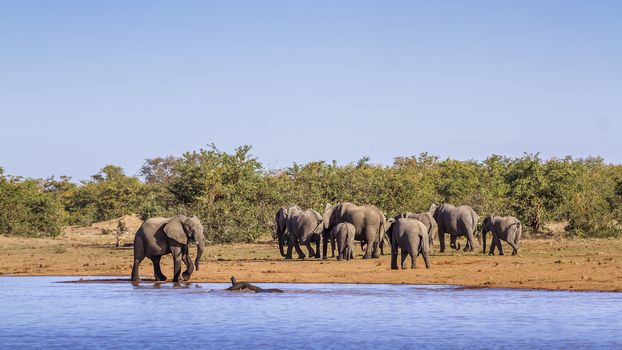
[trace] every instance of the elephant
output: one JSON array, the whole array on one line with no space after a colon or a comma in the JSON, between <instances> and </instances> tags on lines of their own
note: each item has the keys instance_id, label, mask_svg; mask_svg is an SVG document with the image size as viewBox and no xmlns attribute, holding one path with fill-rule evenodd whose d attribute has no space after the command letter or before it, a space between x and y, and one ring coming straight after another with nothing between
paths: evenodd
<instances>
[{"instance_id":1,"label":"elephant","mask_svg":"<svg viewBox=\"0 0 622 350\"><path fill-rule=\"evenodd\" d=\"M420 220L409 218L398 218L397 220L391 219L389 226L388 234L391 238L392 245L391 254L391 269L395 270L398 269L397 259L398 249L401 249L401 268L406 269L405 260L409 254L411 258L411 269L416 269L416 257L420 254L423 256L426 268L430 268L429 251L429 244L428 229Z\"/></svg>"},{"instance_id":2,"label":"elephant","mask_svg":"<svg viewBox=\"0 0 622 350\"><path fill-rule=\"evenodd\" d=\"M303 210L297 206L293 206L286 208L282 207L277 212L275 216L275 233L278 238L280 254L287 259L292 259L292 249L295 248L299 259L307 258L298 244L303 244L307 247L310 257L320 258L320 240L323 233L322 216L316 211L311 209ZM284 252L285 234L286 230L289 234L289 241L287 247L287 253ZM311 247L311 243L316 243L316 251Z\"/></svg>"},{"instance_id":3,"label":"elephant","mask_svg":"<svg viewBox=\"0 0 622 350\"><path fill-rule=\"evenodd\" d=\"M160 267L161 256L171 253L173 257L174 267L174 273L173 282L179 282L180 273L183 280L188 280L193 272L193 264L188 253L188 243L194 240L197 244L197 255L194 262L194 267L199 271L199 262L205 247L204 229L199 219L195 216L189 217L182 215L178 215L171 218L155 217L146 220L136 232L134 242L134 259L131 278L132 281L139 281L139 267L142 260L147 257L153 262L155 278L158 281L164 281L168 278L162 274ZM181 274L181 261L186 265L186 270Z\"/></svg>"},{"instance_id":4,"label":"elephant","mask_svg":"<svg viewBox=\"0 0 622 350\"><path fill-rule=\"evenodd\" d=\"M497 247L500 255L504 255L501 243L501 239L505 241L512 247L512 255L517 255L519 247L522 231L522 227L521 223L517 218L510 216L501 217L499 216L488 216L483 220L482 229L483 253L486 254L486 233L490 231L493 236L490 248L489 255L494 255L495 246Z\"/></svg>"},{"instance_id":5,"label":"elephant","mask_svg":"<svg viewBox=\"0 0 622 350\"><path fill-rule=\"evenodd\" d=\"M423 223L427 227L429 240L430 249L433 245L433 241L434 233L437 229L437 225L436 221L430 213L426 212L420 213L406 213L400 214L395 217L395 220L402 218L411 218L416 219Z\"/></svg>"},{"instance_id":6,"label":"elephant","mask_svg":"<svg viewBox=\"0 0 622 350\"><path fill-rule=\"evenodd\" d=\"M451 242L450 246L455 249L459 249L455 242L458 236L466 235L468 241L463 251L473 251L473 238L476 231L479 218L473 209L467 205L463 205L456 207L450 204L441 204L440 206L436 204L432 204L428 212L435 220L438 226L438 231L440 247L440 252L445 252L445 233L450 233Z\"/></svg>"},{"instance_id":7,"label":"elephant","mask_svg":"<svg viewBox=\"0 0 622 350\"><path fill-rule=\"evenodd\" d=\"M341 259L349 260L354 257L354 247L355 227L351 224L346 222L342 222L334 226L330 233L330 238L337 241L338 250L337 260L343 260Z\"/></svg>"},{"instance_id":8,"label":"elephant","mask_svg":"<svg viewBox=\"0 0 622 350\"><path fill-rule=\"evenodd\" d=\"M384 214L376 207L372 205L364 205L358 206L348 202L344 202L333 206L327 203L323 216L323 222L324 230L330 230L338 224L343 222L347 222L353 225L355 229L355 239L368 244L362 259L379 258L378 249L384 235L386 220ZM326 257L327 245L328 241L324 239L323 252Z\"/></svg>"}]
</instances>

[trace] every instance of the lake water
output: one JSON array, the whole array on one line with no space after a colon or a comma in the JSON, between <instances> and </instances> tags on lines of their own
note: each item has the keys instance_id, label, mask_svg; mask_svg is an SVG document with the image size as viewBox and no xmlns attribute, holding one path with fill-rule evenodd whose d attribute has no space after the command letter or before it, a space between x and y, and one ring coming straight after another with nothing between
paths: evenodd
<instances>
[{"instance_id":1,"label":"lake water","mask_svg":"<svg viewBox=\"0 0 622 350\"><path fill-rule=\"evenodd\" d=\"M228 284L194 283L175 287L170 283L157 286L147 281L136 287L128 283L56 283L74 280L78 277L0 277L0 348L48 348L158 348L277 349L344 349L377 348L405 349L558 348L587 349L622 348L622 293L571 292L495 289L465 289L448 286L310 284L256 284L265 288L281 288L287 292L280 294L260 294L224 292Z\"/></svg>"}]
</instances>

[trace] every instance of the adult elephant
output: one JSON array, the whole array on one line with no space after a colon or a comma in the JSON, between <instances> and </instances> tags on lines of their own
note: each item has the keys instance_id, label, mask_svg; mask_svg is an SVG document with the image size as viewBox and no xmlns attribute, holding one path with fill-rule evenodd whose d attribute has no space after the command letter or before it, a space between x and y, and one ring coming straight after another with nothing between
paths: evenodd
<instances>
[{"instance_id":1,"label":"adult elephant","mask_svg":"<svg viewBox=\"0 0 622 350\"><path fill-rule=\"evenodd\" d=\"M400 218L410 218L415 219L419 221L425 225L427 229L430 249L433 245L433 239L434 233L437 229L437 225L436 221L431 214L427 212L421 213L403 213L396 216L394 220L398 220Z\"/></svg>"},{"instance_id":2,"label":"adult elephant","mask_svg":"<svg viewBox=\"0 0 622 350\"><path fill-rule=\"evenodd\" d=\"M497 216L489 216L484 219L482 226L482 233L483 253L486 253L486 233L490 231L493 237L491 243L489 255L494 255L495 246L498 250L500 255L504 255L501 243L501 239L505 241L513 248L512 255L517 255L518 250L522 233L522 227L521 223L517 218L510 216L503 217Z\"/></svg>"},{"instance_id":3,"label":"adult elephant","mask_svg":"<svg viewBox=\"0 0 622 350\"><path fill-rule=\"evenodd\" d=\"M451 247L455 249L460 249L455 243L457 236L466 236L468 241L463 251L474 251L473 238L476 231L479 218L473 209L467 205L463 205L456 207L450 204L432 204L428 212L435 220L438 226L438 231L440 247L440 252L445 252L445 232L451 235Z\"/></svg>"},{"instance_id":4,"label":"adult elephant","mask_svg":"<svg viewBox=\"0 0 622 350\"><path fill-rule=\"evenodd\" d=\"M328 231L332 230L334 226L344 222L352 224L355 229L355 239L368 244L362 259L379 258L379 246L384 236L386 220L384 214L376 207L372 205L364 205L358 206L348 202L344 202L333 206L327 204L323 216L323 222L324 230ZM328 240L324 240L323 247L324 256L326 256Z\"/></svg>"},{"instance_id":5,"label":"adult elephant","mask_svg":"<svg viewBox=\"0 0 622 350\"><path fill-rule=\"evenodd\" d=\"M306 246L311 257L320 258L320 240L323 232L322 217L317 211L310 209L304 210L297 206L293 206L286 208L282 207L277 212L275 216L275 233L278 238L280 254L287 259L292 259L292 249L295 248L300 260L306 257L300 247L300 243ZM288 233L288 238L287 253L284 252L285 234L286 230ZM311 243L315 243L316 247L316 251L311 247Z\"/></svg>"},{"instance_id":6,"label":"adult elephant","mask_svg":"<svg viewBox=\"0 0 622 350\"><path fill-rule=\"evenodd\" d=\"M411 269L416 269L416 257L420 254L423 256L426 268L430 268L429 251L429 242L427 228L422 222L416 219L408 218L399 218L396 220L392 220L387 231L392 243L391 256L391 269L398 269L397 258L398 254L398 250L401 250L401 268L406 269L405 260L409 254L411 258Z\"/></svg>"},{"instance_id":7,"label":"adult elephant","mask_svg":"<svg viewBox=\"0 0 622 350\"><path fill-rule=\"evenodd\" d=\"M153 263L155 277L156 281L163 281L168 278L162 274L160 267L160 260L163 255L172 254L174 265L174 273L173 282L179 282L180 273L183 280L188 280L193 272L195 267L199 270L199 262L204 250L205 242L202 224L196 216L188 217L180 215L170 218L157 217L146 220L136 232L134 242L134 259L131 278L132 281L139 281L139 267L142 260L147 256ZM188 244L194 240L197 244L197 255L193 265L188 250ZM181 261L186 265L186 270L181 274Z\"/></svg>"}]
</instances>

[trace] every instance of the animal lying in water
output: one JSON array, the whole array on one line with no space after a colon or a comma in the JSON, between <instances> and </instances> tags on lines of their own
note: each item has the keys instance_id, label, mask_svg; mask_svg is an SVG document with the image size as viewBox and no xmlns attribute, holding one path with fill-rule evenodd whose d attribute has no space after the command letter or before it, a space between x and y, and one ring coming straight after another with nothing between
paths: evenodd
<instances>
[{"instance_id":1,"label":"animal lying in water","mask_svg":"<svg viewBox=\"0 0 622 350\"><path fill-rule=\"evenodd\" d=\"M283 293L283 290L277 289L265 289L258 287L246 282L237 282L236 278L232 275L231 280L232 286L225 290L231 291L244 292L267 293Z\"/></svg>"}]
</instances>

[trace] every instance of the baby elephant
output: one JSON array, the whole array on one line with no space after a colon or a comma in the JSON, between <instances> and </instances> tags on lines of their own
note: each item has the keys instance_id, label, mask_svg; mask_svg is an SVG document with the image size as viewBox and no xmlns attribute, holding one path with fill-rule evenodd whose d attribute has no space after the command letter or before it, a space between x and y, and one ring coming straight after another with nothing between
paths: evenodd
<instances>
[{"instance_id":1,"label":"baby elephant","mask_svg":"<svg viewBox=\"0 0 622 350\"><path fill-rule=\"evenodd\" d=\"M501 243L501 239L505 241L513 248L512 255L517 255L522 231L522 227L520 222L517 218L510 216L503 217L495 216L488 216L483 220L482 229L483 253L486 254L486 232L492 232L492 240L490 248L489 255L494 255L494 250L497 246L500 255L504 255Z\"/></svg>"},{"instance_id":2,"label":"baby elephant","mask_svg":"<svg viewBox=\"0 0 622 350\"><path fill-rule=\"evenodd\" d=\"M416 258L419 254L423 255L426 267L430 269L429 252L430 247L429 244L428 229L423 223L415 219L401 218L390 223L388 234L392 243L391 269L398 269L397 256L399 247L401 250L401 268L406 269L405 260L409 254L411 257L411 269L416 268Z\"/></svg>"},{"instance_id":3,"label":"baby elephant","mask_svg":"<svg viewBox=\"0 0 622 350\"><path fill-rule=\"evenodd\" d=\"M352 224L348 223L338 223L331 231L331 240L336 240L338 249L337 260L343 260L341 259L349 260L354 257L354 246L355 228Z\"/></svg>"}]
</instances>

